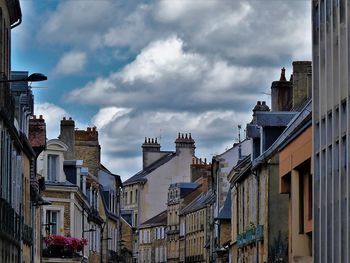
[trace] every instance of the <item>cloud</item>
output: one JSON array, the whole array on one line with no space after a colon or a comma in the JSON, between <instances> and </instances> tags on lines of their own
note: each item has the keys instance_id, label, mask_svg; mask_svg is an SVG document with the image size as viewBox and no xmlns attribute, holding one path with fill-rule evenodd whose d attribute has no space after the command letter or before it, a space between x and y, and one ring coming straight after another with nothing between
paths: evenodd
<instances>
[{"instance_id":1,"label":"cloud","mask_svg":"<svg viewBox=\"0 0 350 263\"><path fill-rule=\"evenodd\" d=\"M103 162L114 171L124 176L130 175L141 167L140 147L144 137L161 137L162 146L170 150L174 149L173 142L178 132L191 132L195 138L199 156L209 158L212 153L219 153L232 144L238 123L243 125L250 121L251 110L257 100L269 99L261 92L269 92L271 82L279 78L280 67L286 67L289 74L291 62L295 60L311 60L311 32L310 5L308 1L273 0L269 1L223 1L219 0L197 1L83 1L60 1L54 9L41 16L44 22L40 23L38 40L45 45L56 47L60 45L69 50L82 50L101 70L95 79L79 84L72 90L64 95L64 102L72 103L78 107L83 104L98 108L91 121L99 128ZM107 64L114 67L103 68Z\"/></svg>"},{"instance_id":2,"label":"cloud","mask_svg":"<svg viewBox=\"0 0 350 263\"><path fill-rule=\"evenodd\" d=\"M54 71L57 74L68 75L80 72L83 70L87 62L87 57L85 53L83 52L72 51L67 53L66 53L62 56L58 62Z\"/></svg>"},{"instance_id":3,"label":"cloud","mask_svg":"<svg viewBox=\"0 0 350 263\"><path fill-rule=\"evenodd\" d=\"M137 109L141 111L151 109L182 111L184 110L197 111L219 109L234 109L238 111L243 104L255 101L255 95L252 96L251 91L258 88L258 84L265 79L270 69L260 69L258 73L249 67L243 67L230 64L226 60L208 58L200 54L185 50L185 45L182 39L174 36L164 39L155 41L146 46L134 60L119 71L114 72L108 77L98 78L79 89L75 89L67 95L70 101L89 104L123 107Z\"/></svg>"},{"instance_id":4,"label":"cloud","mask_svg":"<svg viewBox=\"0 0 350 263\"><path fill-rule=\"evenodd\" d=\"M102 158L104 164L115 169L125 179L138 171L141 166L140 161L141 147L144 137L157 137L161 144L163 150L175 150L174 140L179 132L191 132L193 137L196 141L197 151L198 156L207 158L211 158L212 154L217 153L232 145L234 138L233 134L237 134L236 124L244 124L250 117L251 113L237 113L233 111L212 111L204 112L199 114L187 112L173 112L169 111L165 112L150 111L146 112L136 112L121 110L113 108L102 108L93 118L99 131L99 138L103 155ZM110 119L103 118L100 127L98 124L101 120L101 116L110 116Z\"/></svg>"},{"instance_id":5,"label":"cloud","mask_svg":"<svg viewBox=\"0 0 350 263\"><path fill-rule=\"evenodd\" d=\"M57 138L60 132L60 121L61 121L63 117L73 117L73 120L74 119L73 115L72 115L62 108L52 103L47 102L43 102L41 103L35 103L35 107L34 111L36 115L42 115L45 120L46 124L46 137L49 139ZM75 121L76 123L76 127L85 127L88 125L83 124L79 121Z\"/></svg>"}]
</instances>

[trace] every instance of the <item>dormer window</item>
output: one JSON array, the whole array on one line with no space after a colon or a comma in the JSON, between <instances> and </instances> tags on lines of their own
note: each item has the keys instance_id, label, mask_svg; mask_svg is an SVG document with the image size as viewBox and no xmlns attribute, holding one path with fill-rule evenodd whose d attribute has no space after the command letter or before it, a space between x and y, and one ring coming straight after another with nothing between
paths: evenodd
<instances>
[{"instance_id":1,"label":"dormer window","mask_svg":"<svg viewBox=\"0 0 350 263\"><path fill-rule=\"evenodd\" d=\"M50 181L55 182L53 181L58 181L58 172L59 160L59 156L54 154L48 154L47 161L47 180Z\"/></svg>"}]
</instances>

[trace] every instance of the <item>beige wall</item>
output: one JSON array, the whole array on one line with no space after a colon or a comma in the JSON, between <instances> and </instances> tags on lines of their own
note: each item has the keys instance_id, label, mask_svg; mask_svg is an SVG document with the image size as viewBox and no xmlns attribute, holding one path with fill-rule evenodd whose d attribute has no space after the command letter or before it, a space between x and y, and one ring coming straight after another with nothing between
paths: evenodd
<instances>
[{"instance_id":1,"label":"beige wall","mask_svg":"<svg viewBox=\"0 0 350 263\"><path fill-rule=\"evenodd\" d=\"M285 148L281 151L279 156L280 160L280 192L289 195L289 262L312 262L312 220L311 203L312 185L309 185L312 179L311 170L312 135L312 128L309 127Z\"/></svg>"}]
</instances>

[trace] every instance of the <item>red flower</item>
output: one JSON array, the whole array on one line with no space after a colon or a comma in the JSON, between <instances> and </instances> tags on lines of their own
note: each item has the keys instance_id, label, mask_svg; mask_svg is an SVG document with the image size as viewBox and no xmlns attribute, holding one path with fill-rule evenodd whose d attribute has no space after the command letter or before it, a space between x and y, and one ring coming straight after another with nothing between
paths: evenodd
<instances>
[{"instance_id":1,"label":"red flower","mask_svg":"<svg viewBox=\"0 0 350 263\"><path fill-rule=\"evenodd\" d=\"M85 245L86 247L87 243L87 240L84 238L67 237L60 235L50 235L44 239L45 243L48 247L51 246L63 246L71 249L75 251L82 251Z\"/></svg>"}]
</instances>

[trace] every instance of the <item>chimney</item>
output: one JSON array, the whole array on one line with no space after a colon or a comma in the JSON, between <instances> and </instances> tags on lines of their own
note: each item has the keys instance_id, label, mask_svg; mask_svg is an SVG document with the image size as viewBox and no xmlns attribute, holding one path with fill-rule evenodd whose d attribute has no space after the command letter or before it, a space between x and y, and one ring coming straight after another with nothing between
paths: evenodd
<instances>
[{"instance_id":1,"label":"chimney","mask_svg":"<svg viewBox=\"0 0 350 263\"><path fill-rule=\"evenodd\" d=\"M251 123L253 124L256 123L256 112L261 111L268 111L266 112L270 111L270 109L266 103L265 101L257 101L257 103L253 109L252 112L253 110L253 119Z\"/></svg>"},{"instance_id":2,"label":"chimney","mask_svg":"<svg viewBox=\"0 0 350 263\"><path fill-rule=\"evenodd\" d=\"M178 137L175 141L176 149L176 153L178 154L182 151L186 149L188 149L190 152L192 156L194 156L195 150L195 142L192 138L192 137L191 133L188 134L178 133Z\"/></svg>"},{"instance_id":3,"label":"chimney","mask_svg":"<svg viewBox=\"0 0 350 263\"><path fill-rule=\"evenodd\" d=\"M293 108L292 107L293 89L292 82L286 80L285 72L285 68L281 68L281 74L280 79L281 80L272 82L271 89L271 101L272 111L289 111Z\"/></svg>"},{"instance_id":4,"label":"chimney","mask_svg":"<svg viewBox=\"0 0 350 263\"><path fill-rule=\"evenodd\" d=\"M45 121L42 116L41 114L38 120L34 114L31 119L29 121L29 133L28 137L30 144L33 148L36 153L37 157L46 147L46 125Z\"/></svg>"},{"instance_id":5,"label":"chimney","mask_svg":"<svg viewBox=\"0 0 350 263\"><path fill-rule=\"evenodd\" d=\"M64 116L60 124L60 133L59 138L68 146L68 150L64 155L65 160L70 160L75 159L75 124L74 119L73 121L71 117L67 120Z\"/></svg>"},{"instance_id":6,"label":"chimney","mask_svg":"<svg viewBox=\"0 0 350 263\"><path fill-rule=\"evenodd\" d=\"M209 183L208 176L203 176L202 179L202 192L204 193L208 192L209 188Z\"/></svg>"},{"instance_id":7,"label":"chimney","mask_svg":"<svg viewBox=\"0 0 350 263\"><path fill-rule=\"evenodd\" d=\"M145 137L144 143L142 144L143 158L143 168L147 167L149 165L154 161L156 160L160 154L160 147L161 147L157 140L157 138L149 138Z\"/></svg>"},{"instance_id":8,"label":"chimney","mask_svg":"<svg viewBox=\"0 0 350 263\"><path fill-rule=\"evenodd\" d=\"M293 76L292 80L293 86L293 109L296 110L300 110L300 108L304 105L306 101L311 98L312 94L312 65L311 61L294 61L293 64Z\"/></svg>"}]
</instances>

